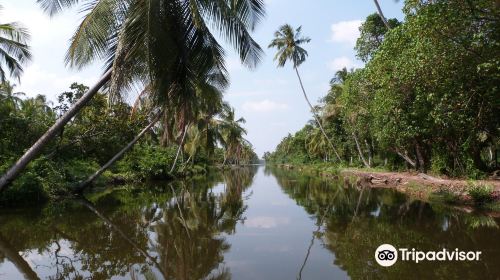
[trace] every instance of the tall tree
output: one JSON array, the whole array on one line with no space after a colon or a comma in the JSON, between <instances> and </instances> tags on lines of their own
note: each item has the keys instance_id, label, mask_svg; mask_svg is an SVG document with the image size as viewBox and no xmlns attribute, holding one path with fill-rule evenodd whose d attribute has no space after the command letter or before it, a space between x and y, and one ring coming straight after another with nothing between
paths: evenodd
<instances>
[{"instance_id":1,"label":"tall tree","mask_svg":"<svg viewBox=\"0 0 500 280\"><path fill-rule=\"evenodd\" d=\"M47 13L53 15L65 8L69 8L77 4L82 4L87 13L73 36L66 58L68 65L81 68L94 61L104 59L106 71L102 78L81 97L0 179L0 192L27 166L29 162L39 155L45 145L57 136L60 131L97 92L105 84L109 84L111 101L119 99L123 90L138 82L150 84L156 104L169 104L170 93L183 94L182 88L178 88L176 82L189 76L194 77L198 74L195 70L208 66L215 66L213 71L227 73L224 63L224 51L208 27L210 25L237 50L243 63L249 67L255 67L260 60L262 50L250 35L264 14L264 5L261 0L249 1L245 0L223 1L113 0L108 1L78 0L61 1L57 0L37 0ZM192 60L197 64L185 64L186 54L194 50L199 55Z\"/></svg>"},{"instance_id":2,"label":"tall tree","mask_svg":"<svg viewBox=\"0 0 500 280\"><path fill-rule=\"evenodd\" d=\"M356 52L356 56L366 63L372 58L384 40L385 34L389 31L384 24L380 16L379 17L376 13L369 15L359 28L360 33L360 37L357 39L355 47ZM393 18L388 20L388 23L393 29L401 24L397 19Z\"/></svg>"},{"instance_id":3,"label":"tall tree","mask_svg":"<svg viewBox=\"0 0 500 280\"><path fill-rule=\"evenodd\" d=\"M305 61L308 54L306 50L300 46L303 44L310 42L310 38L306 37L302 37L301 30L301 26L295 29L288 24L285 24L280 27L278 31L275 32L274 37L275 37L268 46L270 48L276 48L277 52L274 59L278 61L278 67L284 67L287 61L291 61L293 63L293 67L296 73L305 99L309 106L312 112L318 126L321 130L324 136L328 141L334 152L338 160L341 161L341 159L333 144L323 128L315 109L310 102L303 85L300 75L297 68Z\"/></svg>"},{"instance_id":4,"label":"tall tree","mask_svg":"<svg viewBox=\"0 0 500 280\"><path fill-rule=\"evenodd\" d=\"M226 160L236 159L241 150L242 145L247 141L243 137L247 132L241 125L247 121L243 118L236 119L235 113L234 109L229 107L230 106L225 106L221 115L222 118L220 126L222 138L223 145L225 149L225 153L223 165L228 161Z\"/></svg>"},{"instance_id":5,"label":"tall tree","mask_svg":"<svg viewBox=\"0 0 500 280\"><path fill-rule=\"evenodd\" d=\"M15 90L16 85L11 83L8 81L4 81L0 86L0 101L2 102L11 108L15 110L20 108L22 101L21 97L26 95L22 92L15 92L14 88Z\"/></svg>"}]
</instances>

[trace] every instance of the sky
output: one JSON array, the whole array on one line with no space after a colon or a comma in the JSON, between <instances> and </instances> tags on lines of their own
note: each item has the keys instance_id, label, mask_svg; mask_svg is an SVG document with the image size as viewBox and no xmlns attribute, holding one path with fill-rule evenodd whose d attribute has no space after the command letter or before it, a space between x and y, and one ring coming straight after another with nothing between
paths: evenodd
<instances>
[{"instance_id":1,"label":"sky","mask_svg":"<svg viewBox=\"0 0 500 280\"><path fill-rule=\"evenodd\" d=\"M311 101L315 104L327 92L330 80L338 70L344 67L351 68L362 67L363 63L355 58L354 45L359 34L358 27L369 14L377 12L373 0L264 0L266 8L266 16L253 34L254 38L263 48L265 55L257 69L251 70L244 67L230 45L225 44L228 56L226 62L230 75L231 85L225 94L225 99L235 108L237 116L246 118L247 138L253 145L256 152L261 157L265 151L273 151L282 138L300 129L312 116L308 106L302 95L296 75L291 66L287 65L283 68L277 68L274 59L275 49L266 49L273 37L273 33L282 25L288 23L295 27L302 26L303 35L310 37L312 42L304 46L309 54L307 61L299 67L305 87ZM50 101L55 101L58 94L67 90L74 81L90 86L96 82L102 73L102 62L97 62L81 70L71 69L65 65L64 58L70 39L83 16L76 7L51 18L43 12L35 0L3 0L0 22L19 21L31 32L31 43L33 59L25 68L25 72L16 89L32 96L43 93ZM403 1L387 0L378 0L386 18L403 18L402 9Z\"/></svg>"}]
</instances>

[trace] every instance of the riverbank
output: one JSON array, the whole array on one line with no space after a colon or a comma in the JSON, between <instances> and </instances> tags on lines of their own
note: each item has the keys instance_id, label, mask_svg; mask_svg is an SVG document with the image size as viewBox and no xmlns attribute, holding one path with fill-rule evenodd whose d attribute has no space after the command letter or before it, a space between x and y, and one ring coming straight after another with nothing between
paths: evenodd
<instances>
[{"instance_id":1,"label":"riverbank","mask_svg":"<svg viewBox=\"0 0 500 280\"><path fill-rule=\"evenodd\" d=\"M495 211L500 213L500 180L491 179L479 180L470 180L455 178L449 178L433 176L426 174L406 171L402 172L392 172L381 170L370 169L340 168L330 165L293 165L286 164L277 166L283 168L318 175L324 178L337 179L343 179L346 183L360 187L381 188L390 188L424 201L440 201L449 204L468 206L475 208L482 208Z\"/></svg>"}]
</instances>

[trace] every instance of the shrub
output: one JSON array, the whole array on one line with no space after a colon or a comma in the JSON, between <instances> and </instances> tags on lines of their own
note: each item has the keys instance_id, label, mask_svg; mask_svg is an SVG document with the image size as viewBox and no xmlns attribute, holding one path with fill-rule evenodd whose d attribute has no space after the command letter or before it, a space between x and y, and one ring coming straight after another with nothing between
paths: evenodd
<instances>
[{"instance_id":1,"label":"shrub","mask_svg":"<svg viewBox=\"0 0 500 280\"><path fill-rule=\"evenodd\" d=\"M117 164L116 170L121 173L128 173L132 172L137 174L143 179L161 179L167 177L176 154L176 147L166 147L143 145L138 145L121 160Z\"/></svg>"},{"instance_id":2,"label":"shrub","mask_svg":"<svg viewBox=\"0 0 500 280\"><path fill-rule=\"evenodd\" d=\"M476 205L483 205L489 203L493 201L493 197L492 195L493 189L491 186L478 184L472 184L469 188L468 193L471 197L473 201Z\"/></svg>"},{"instance_id":3,"label":"shrub","mask_svg":"<svg viewBox=\"0 0 500 280\"><path fill-rule=\"evenodd\" d=\"M454 204L458 203L460 199L459 195L458 195L451 191L446 189L442 189L436 192L435 192L430 195L430 200L447 203L450 204Z\"/></svg>"}]
</instances>

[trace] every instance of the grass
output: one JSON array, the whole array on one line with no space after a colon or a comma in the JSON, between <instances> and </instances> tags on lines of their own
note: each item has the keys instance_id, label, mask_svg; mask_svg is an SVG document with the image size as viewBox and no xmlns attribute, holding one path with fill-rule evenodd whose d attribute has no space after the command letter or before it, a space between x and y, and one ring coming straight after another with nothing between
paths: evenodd
<instances>
[{"instance_id":1,"label":"grass","mask_svg":"<svg viewBox=\"0 0 500 280\"><path fill-rule=\"evenodd\" d=\"M492 195L493 191L493 187L492 186L474 183L469 183L468 189L467 192L468 194L472 199L475 205L479 206L483 206L487 204L492 203L494 199Z\"/></svg>"},{"instance_id":2,"label":"grass","mask_svg":"<svg viewBox=\"0 0 500 280\"><path fill-rule=\"evenodd\" d=\"M439 191L431 193L429 197L430 200L436 202L440 202L448 204L458 204L461 200L459 195L449 190L445 189L440 189Z\"/></svg>"}]
</instances>

